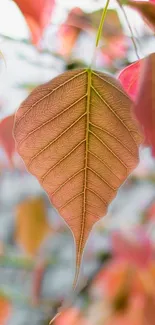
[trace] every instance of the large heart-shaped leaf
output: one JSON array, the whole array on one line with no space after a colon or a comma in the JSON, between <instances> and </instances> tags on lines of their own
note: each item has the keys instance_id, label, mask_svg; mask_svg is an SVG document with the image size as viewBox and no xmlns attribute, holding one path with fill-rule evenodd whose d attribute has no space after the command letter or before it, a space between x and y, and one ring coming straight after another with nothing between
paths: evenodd
<instances>
[{"instance_id":1,"label":"large heart-shaped leaf","mask_svg":"<svg viewBox=\"0 0 155 325\"><path fill-rule=\"evenodd\" d=\"M17 113L14 132L18 151L23 158L29 171L37 177L49 196L52 202L71 229L75 237L77 257L76 264L79 269L82 253L88 236L95 222L106 214L109 203L115 196L118 189L138 162L138 148L141 141L141 136L130 112L131 101L121 87L117 80L105 74L86 69L67 72L33 91L21 106Z\"/></svg>"}]
</instances>

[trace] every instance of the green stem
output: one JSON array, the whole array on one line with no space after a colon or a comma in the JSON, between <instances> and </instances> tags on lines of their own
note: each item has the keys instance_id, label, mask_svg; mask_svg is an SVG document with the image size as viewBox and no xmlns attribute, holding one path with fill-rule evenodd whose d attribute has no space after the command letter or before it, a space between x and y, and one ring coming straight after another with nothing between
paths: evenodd
<instances>
[{"instance_id":1,"label":"green stem","mask_svg":"<svg viewBox=\"0 0 155 325\"><path fill-rule=\"evenodd\" d=\"M96 41L96 48L97 48L101 37L102 31L106 16L108 8L110 1L111 0L107 0L106 3L106 5L104 9L103 10L103 11L100 23L97 34Z\"/></svg>"},{"instance_id":2,"label":"green stem","mask_svg":"<svg viewBox=\"0 0 155 325\"><path fill-rule=\"evenodd\" d=\"M104 7L100 22L99 27L97 33L95 47L94 52L92 57L92 61L89 67L90 71L91 69L91 68L94 62L96 54L96 51L101 37L102 31L106 16L108 8L108 6L110 2L110 0L107 0L105 8Z\"/></svg>"}]
</instances>

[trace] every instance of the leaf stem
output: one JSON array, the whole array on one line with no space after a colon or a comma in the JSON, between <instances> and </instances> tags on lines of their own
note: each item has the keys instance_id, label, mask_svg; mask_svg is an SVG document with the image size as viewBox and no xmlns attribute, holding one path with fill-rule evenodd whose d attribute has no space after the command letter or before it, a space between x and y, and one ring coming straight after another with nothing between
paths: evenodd
<instances>
[{"instance_id":1,"label":"leaf stem","mask_svg":"<svg viewBox=\"0 0 155 325\"><path fill-rule=\"evenodd\" d=\"M108 8L110 1L111 0L107 0L106 2L105 9L104 7L100 23L97 34L96 39L96 48L97 48L101 37L102 31L106 16Z\"/></svg>"},{"instance_id":2,"label":"leaf stem","mask_svg":"<svg viewBox=\"0 0 155 325\"><path fill-rule=\"evenodd\" d=\"M102 31L106 16L108 8L110 1L111 0L107 0L106 3L105 8L104 6L103 10L99 26L96 37L96 40L95 47L93 55L91 64L89 68L91 71L91 66L92 66L95 59L96 51L97 48L99 44L99 42L101 38Z\"/></svg>"}]
</instances>

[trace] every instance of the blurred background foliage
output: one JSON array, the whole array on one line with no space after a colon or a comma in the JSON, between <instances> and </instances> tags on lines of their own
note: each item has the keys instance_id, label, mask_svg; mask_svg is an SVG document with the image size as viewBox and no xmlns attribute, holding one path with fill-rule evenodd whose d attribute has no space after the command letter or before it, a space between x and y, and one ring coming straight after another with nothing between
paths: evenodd
<instances>
[{"instance_id":1,"label":"blurred background foliage","mask_svg":"<svg viewBox=\"0 0 155 325\"><path fill-rule=\"evenodd\" d=\"M46 325L71 289L74 273L74 250L71 235L65 224L52 206L36 179L27 172L21 159L16 152L12 131L14 120L14 114L19 105L36 86L43 83L67 70L86 66L91 62L94 50L95 37L101 15L101 11L105 2L97 0L82 1L58 0L33 1L17 0L1 0L0 7L0 49L2 54L0 60L0 198L0 325L26 325L31 324ZM141 306L146 306L150 321L144 324L155 324L151 320L154 309L154 295L150 289L154 279L155 231L155 163L148 148L141 150L141 160L138 167L121 188L117 197L109 208L107 216L95 225L84 255L84 264L81 276L81 288L89 281L82 291L75 303L75 307L70 309L65 316L56 320L57 325L86 324L85 317L95 324L104 324L103 313L111 316L112 307L114 319L107 325L128 324L125 318L121 323L117 323L116 311L132 309L131 315L138 307L133 302L135 296L139 301L139 313L136 321L130 318L130 324L142 325ZM118 3L112 0L107 15L99 48L97 52L96 69L118 75L119 71L137 59L137 54L140 59L155 50L155 44L153 32L143 21L138 13L128 8L124 10L128 18L128 23ZM128 284L129 260L136 279L131 278ZM91 280L93 276L101 268L96 280ZM135 289L135 279L140 282L139 287ZM143 268L144 264L148 267L144 275ZM132 40L134 34L136 50Z\"/></svg>"}]
</instances>

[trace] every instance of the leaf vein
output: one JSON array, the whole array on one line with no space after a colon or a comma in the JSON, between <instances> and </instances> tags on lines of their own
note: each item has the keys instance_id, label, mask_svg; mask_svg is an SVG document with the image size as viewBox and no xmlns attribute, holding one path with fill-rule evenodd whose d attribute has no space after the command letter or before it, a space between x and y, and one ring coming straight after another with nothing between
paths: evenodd
<instances>
[{"instance_id":1,"label":"leaf vein","mask_svg":"<svg viewBox=\"0 0 155 325\"><path fill-rule=\"evenodd\" d=\"M18 149L19 147L29 136L33 134L37 131L39 130L46 125L52 122L57 118L59 117L66 112L71 108L73 107L85 98L86 98L87 95L85 94L76 101L62 111L60 112L55 116L51 118L46 121L30 132L26 135L26 137L19 142Z\"/></svg>"},{"instance_id":2,"label":"leaf vein","mask_svg":"<svg viewBox=\"0 0 155 325\"><path fill-rule=\"evenodd\" d=\"M107 166L109 165L104 162L104 161L91 151L89 149L88 153L89 151L89 154L93 156L108 168L111 173L121 181L121 179L114 173L110 167L111 166Z\"/></svg>"},{"instance_id":3,"label":"leaf vein","mask_svg":"<svg viewBox=\"0 0 155 325\"><path fill-rule=\"evenodd\" d=\"M101 141L99 142L103 144L103 146L104 146L108 149L109 153L110 151L114 157L118 159L117 160L126 168L127 171L128 169L128 168L124 162L110 149L108 145L103 142L104 141L100 139L94 132L90 130L89 132L97 139L99 140L97 141Z\"/></svg>"},{"instance_id":4,"label":"leaf vein","mask_svg":"<svg viewBox=\"0 0 155 325\"><path fill-rule=\"evenodd\" d=\"M86 218L86 195L87 177L88 158L89 140L89 122L90 106L91 88L91 76L92 71L88 69L87 72L88 76L87 93L87 99L86 112L87 116L86 125L86 140L85 159L85 172L84 176L83 193L83 207L82 218L81 223L80 236L77 254L77 267L74 282L73 287L76 285L79 273L79 268L80 264L81 254L83 246L84 235Z\"/></svg>"},{"instance_id":5,"label":"leaf vein","mask_svg":"<svg viewBox=\"0 0 155 325\"><path fill-rule=\"evenodd\" d=\"M91 125L96 128L102 131L107 134L113 138L124 148L134 157L134 156L130 149L124 144L115 136L110 132L109 132L106 130L102 128L91 122L90 121L90 125Z\"/></svg>"},{"instance_id":6,"label":"leaf vein","mask_svg":"<svg viewBox=\"0 0 155 325\"><path fill-rule=\"evenodd\" d=\"M93 208L97 209L99 207L92 205L92 204L87 202L87 205ZM107 204L108 204L108 203L107 202Z\"/></svg>"},{"instance_id":7,"label":"leaf vein","mask_svg":"<svg viewBox=\"0 0 155 325\"><path fill-rule=\"evenodd\" d=\"M42 185L45 179L49 174L50 172L54 170L54 168L55 168L73 153L80 145L86 141L86 139L85 139L80 142L67 154L55 164L41 177L41 183Z\"/></svg>"},{"instance_id":8,"label":"leaf vein","mask_svg":"<svg viewBox=\"0 0 155 325\"><path fill-rule=\"evenodd\" d=\"M55 88L47 94L42 97L31 105L29 109L16 121L16 127L17 127L19 123L32 109L33 108L38 104L43 101L43 100L51 95L56 91L63 87L65 85L72 81L78 77L86 73L86 70L85 70L81 72L76 75L75 75L71 78L67 80Z\"/></svg>"},{"instance_id":9,"label":"leaf vein","mask_svg":"<svg viewBox=\"0 0 155 325\"><path fill-rule=\"evenodd\" d=\"M129 99L130 100L131 100L129 96L122 90L115 85L111 83L111 82L100 76L100 75L93 71L93 75L97 76L99 79L103 80L103 81L111 86L113 87L111 88L114 88L119 92Z\"/></svg>"},{"instance_id":10,"label":"leaf vein","mask_svg":"<svg viewBox=\"0 0 155 325\"><path fill-rule=\"evenodd\" d=\"M132 131L131 129L130 131L128 127L124 122L119 116L113 109L109 104L99 93L92 84L91 87L99 98L103 101L101 102L105 102L104 103L115 116L121 123L125 128L128 132L133 141L136 146L137 149L137 144L131 133Z\"/></svg>"},{"instance_id":11,"label":"leaf vein","mask_svg":"<svg viewBox=\"0 0 155 325\"><path fill-rule=\"evenodd\" d=\"M65 208L68 204L72 203L75 199L83 194L83 192L81 192L77 194L69 200L63 205L58 208L59 212L60 211Z\"/></svg>"},{"instance_id":12,"label":"leaf vein","mask_svg":"<svg viewBox=\"0 0 155 325\"><path fill-rule=\"evenodd\" d=\"M83 171L86 169L83 168L81 169L77 172L75 173L64 182L62 182L64 183L60 185L51 195L52 197L60 190L69 182L73 179Z\"/></svg>"},{"instance_id":13,"label":"leaf vein","mask_svg":"<svg viewBox=\"0 0 155 325\"><path fill-rule=\"evenodd\" d=\"M86 210L86 214L88 214L92 216L96 219L98 220L102 217L100 216L95 213L95 214L91 212L88 210Z\"/></svg>"},{"instance_id":14,"label":"leaf vein","mask_svg":"<svg viewBox=\"0 0 155 325\"><path fill-rule=\"evenodd\" d=\"M93 173L102 181L106 184L108 185L108 187L114 191L116 191L116 188L115 188L108 183L105 179L94 170L92 168L88 167L88 171L89 170Z\"/></svg>"},{"instance_id":15,"label":"leaf vein","mask_svg":"<svg viewBox=\"0 0 155 325\"><path fill-rule=\"evenodd\" d=\"M58 140L67 132L81 120L86 114L85 112L83 115L82 115L74 122L60 134L53 140L49 143L37 153L32 157L30 162L28 166L29 168L34 159L38 157L40 154L44 152Z\"/></svg>"},{"instance_id":16,"label":"leaf vein","mask_svg":"<svg viewBox=\"0 0 155 325\"><path fill-rule=\"evenodd\" d=\"M86 189L91 192L102 201L105 205L106 207L108 205L106 201L97 193L95 193L97 192L87 187Z\"/></svg>"}]
</instances>

